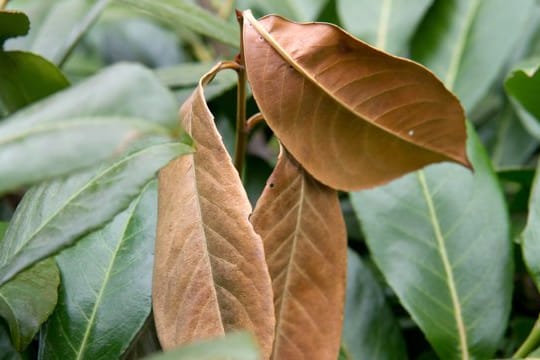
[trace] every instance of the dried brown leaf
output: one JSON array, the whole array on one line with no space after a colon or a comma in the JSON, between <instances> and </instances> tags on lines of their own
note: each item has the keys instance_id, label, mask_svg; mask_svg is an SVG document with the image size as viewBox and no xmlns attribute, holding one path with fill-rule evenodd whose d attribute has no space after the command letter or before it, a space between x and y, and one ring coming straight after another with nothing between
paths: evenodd
<instances>
[{"instance_id":1,"label":"dried brown leaf","mask_svg":"<svg viewBox=\"0 0 540 360\"><path fill-rule=\"evenodd\" d=\"M272 279L276 317L276 335L272 359L278 360L285 359L336 359L339 350L343 317L347 248L345 226L336 191L321 184L307 173L300 166L287 152L283 151L262 195L257 204L251 219L255 229L263 238L267 261Z\"/></svg>"},{"instance_id":2,"label":"dried brown leaf","mask_svg":"<svg viewBox=\"0 0 540 360\"><path fill-rule=\"evenodd\" d=\"M323 23L293 23L273 14L258 21L246 10L243 28L245 60L248 77L255 98L268 124L285 146L309 173L323 183L336 189L351 190L373 187L434 162L453 161L470 167L465 150L466 134L463 110L459 102L428 69L409 60L392 56L356 39L336 26Z\"/></svg>"},{"instance_id":3,"label":"dried brown leaf","mask_svg":"<svg viewBox=\"0 0 540 360\"><path fill-rule=\"evenodd\" d=\"M222 142L204 98L203 87L217 72L218 66L203 77L197 89L181 108L182 125L194 140L196 150L194 154L178 158L161 171L159 177L159 206L153 286L153 306L156 326L161 344L166 349L195 340L218 336L235 329L249 329L256 335L263 353L269 356L272 346L275 320L273 308L271 283L265 262L263 245L260 236L256 234L248 219L251 207L239 177Z\"/></svg>"}]
</instances>

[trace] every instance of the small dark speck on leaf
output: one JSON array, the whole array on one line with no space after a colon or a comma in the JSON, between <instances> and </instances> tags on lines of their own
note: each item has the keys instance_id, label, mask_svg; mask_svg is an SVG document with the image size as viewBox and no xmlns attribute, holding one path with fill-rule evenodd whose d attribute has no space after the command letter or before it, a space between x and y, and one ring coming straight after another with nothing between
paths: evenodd
<instances>
[{"instance_id":1,"label":"small dark speck on leaf","mask_svg":"<svg viewBox=\"0 0 540 360\"><path fill-rule=\"evenodd\" d=\"M269 186L271 188L275 187L274 186L274 183L270 183Z\"/></svg>"}]
</instances>

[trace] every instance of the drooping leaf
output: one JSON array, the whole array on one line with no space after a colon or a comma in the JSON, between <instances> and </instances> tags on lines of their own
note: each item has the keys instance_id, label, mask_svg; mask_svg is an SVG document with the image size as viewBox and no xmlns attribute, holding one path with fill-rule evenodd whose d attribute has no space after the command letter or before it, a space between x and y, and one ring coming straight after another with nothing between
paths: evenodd
<instances>
[{"instance_id":1,"label":"drooping leaf","mask_svg":"<svg viewBox=\"0 0 540 360\"><path fill-rule=\"evenodd\" d=\"M265 263L262 240L255 232L248 219L251 207L238 175L222 142L204 98L203 87L218 71L217 66L204 76L192 96L181 108L181 121L184 128L193 138L196 150L194 154L175 160L159 173L159 210L153 285L153 307L158 333L162 346L167 349L195 340L219 336L234 330L247 329L255 334L263 353L268 357L273 342L274 318L270 277Z\"/></svg>"},{"instance_id":2,"label":"drooping leaf","mask_svg":"<svg viewBox=\"0 0 540 360\"><path fill-rule=\"evenodd\" d=\"M62 248L73 243L76 239L87 232L97 228L121 210L125 208L160 168L176 157L190 152L191 148L184 144L160 140L160 143L132 151L116 161L66 178L45 183L28 191L21 202L0 245L0 285L13 278L16 274L40 260L54 254Z\"/></svg>"},{"instance_id":3,"label":"drooping leaf","mask_svg":"<svg viewBox=\"0 0 540 360\"><path fill-rule=\"evenodd\" d=\"M5 126L0 126L0 193L42 180L88 167L119 154L133 141L145 136L154 135L167 135L167 129L152 122L141 119L118 117L86 117L84 118L73 118L15 127Z\"/></svg>"},{"instance_id":4,"label":"drooping leaf","mask_svg":"<svg viewBox=\"0 0 540 360\"><path fill-rule=\"evenodd\" d=\"M429 10L415 35L412 45L412 57L429 68L442 79L447 87L457 94L467 112L470 112L485 94L503 68L527 26L527 21L535 5L535 0L520 0L511 2L504 0L437 0ZM501 24L512 24L512 26L501 26ZM495 37L498 41L489 41Z\"/></svg>"},{"instance_id":5,"label":"drooping leaf","mask_svg":"<svg viewBox=\"0 0 540 360\"><path fill-rule=\"evenodd\" d=\"M348 251L347 288L342 340L350 360L373 359L390 359L394 360L401 359L408 359L404 341L397 322L390 310L383 292L372 271L353 251Z\"/></svg>"},{"instance_id":6,"label":"drooping leaf","mask_svg":"<svg viewBox=\"0 0 540 360\"><path fill-rule=\"evenodd\" d=\"M505 82L506 91L511 98L518 114L523 124L530 134L540 140L540 103L538 100L538 93L540 93L540 57L536 57L527 60L514 69Z\"/></svg>"},{"instance_id":7,"label":"drooping leaf","mask_svg":"<svg viewBox=\"0 0 540 360\"><path fill-rule=\"evenodd\" d=\"M215 39L224 43L235 47L239 47L239 37L237 28L234 24L228 23L216 16L189 1L183 0L116 0L117 2L127 4L168 24L173 27L184 27L201 34Z\"/></svg>"},{"instance_id":8,"label":"drooping leaf","mask_svg":"<svg viewBox=\"0 0 540 360\"><path fill-rule=\"evenodd\" d=\"M164 353L148 357L146 360L215 360L219 359L238 360L257 360L261 359L259 351L255 339L248 333L240 332L238 333L232 333L220 338L192 343Z\"/></svg>"},{"instance_id":9,"label":"drooping leaf","mask_svg":"<svg viewBox=\"0 0 540 360\"><path fill-rule=\"evenodd\" d=\"M30 27L30 23L28 17L24 13L16 11L9 11L0 9L0 51L2 50L4 43L8 38L22 36L28 33Z\"/></svg>"},{"instance_id":10,"label":"drooping leaf","mask_svg":"<svg viewBox=\"0 0 540 360\"><path fill-rule=\"evenodd\" d=\"M61 252L56 258L62 279L59 303L47 324L40 342L40 359L72 359L76 358L101 359L116 359L122 356L143 325L151 310L151 270L153 262L153 252L157 215L157 183L152 180L126 210L117 215L111 223L79 240L76 245Z\"/></svg>"},{"instance_id":11,"label":"drooping leaf","mask_svg":"<svg viewBox=\"0 0 540 360\"><path fill-rule=\"evenodd\" d=\"M340 348L344 303L347 250L345 225L341 212L340 205L336 191L321 184L310 176L287 152L283 150L251 217L255 231L262 236L265 249L265 254L272 281L276 319L276 327L273 353L271 359L336 359Z\"/></svg>"},{"instance_id":12,"label":"drooping leaf","mask_svg":"<svg viewBox=\"0 0 540 360\"><path fill-rule=\"evenodd\" d=\"M0 100L9 112L13 112L25 106L43 98L68 86L69 84L67 80L60 70L54 65L45 59L37 55L31 53L18 51L6 52L0 51Z\"/></svg>"},{"instance_id":13,"label":"drooping leaf","mask_svg":"<svg viewBox=\"0 0 540 360\"><path fill-rule=\"evenodd\" d=\"M278 16L267 16L257 22L247 10L244 14L244 43L247 74L256 100L268 124L285 146L310 174L323 183L334 188L347 190L373 187L434 162L453 161L469 166L465 151L466 136L463 111L458 101L431 73L416 63L386 54L352 37L335 26L321 23L303 24L289 22Z\"/></svg>"},{"instance_id":14,"label":"drooping leaf","mask_svg":"<svg viewBox=\"0 0 540 360\"><path fill-rule=\"evenodd\" d=\"M419 23L422 19L429 6L434 2L432 0L339 0L336 2L338 12L344 27L354 35L367 42L383 50L399 55L404 56L408 54L410 41Z\"/></svg>"},{"instance_id":15,"label":"drooping leaf","mask_svg":"<svg viewBox=\"0 0 540 360\"><path fill-rule=\"evenodd\" d=\"M512 243L509 236L509 223L502 193L491 168L490 163L473 129L469 127L468 152L475 170L474 174L452 164L442 164L431 166L425 170L404 177L385 186L372 190L358 192L351 195L353 205L361 221L373 258L402 303L422 330L440 357L446 359L489 358L494 352L505 329L511 303L513 266L512 257Z\"/></svg>"},{"instance_id":16,"label":"drooping leaf","mask_svg":"<svg viewBox=\"0 0 540 360\"><path fill-rule=\"evenodd\" d=\"M540 289L540 217L540 173L538 169L540 169L540 164L537 168L533 184L529 202L529 207L528 211L527 224L522 237L522 251L524 260L527 266L528 270L538 289Z\"/></svg>"},{"instance_id":17,"label":"drooping leaf","mask_svg":"<svg viewBox=\"0 0 540 360\"><path fill-rule=\"evenodd\" d=\"M0 287L0 316L6 320L10 330L12 342L15 348L19 351L24 350L30 343L37 332L53 311L57 302L58 286L60 282L58 270L54 259L50 258L39 263L19 274L10 281Z\"/></svg>"}]
</instances>

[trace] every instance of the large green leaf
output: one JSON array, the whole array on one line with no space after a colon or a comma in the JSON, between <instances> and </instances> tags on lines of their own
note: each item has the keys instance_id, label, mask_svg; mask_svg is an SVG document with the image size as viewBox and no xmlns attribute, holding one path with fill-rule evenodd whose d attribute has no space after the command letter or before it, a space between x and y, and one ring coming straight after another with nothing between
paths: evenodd
<instances>
[{"instance_id":1,"label":"large green leaf","mask_svg":"<svg viewBox=\"0 0 540 360\"><path fill-rule=\"evenodd\" d=\"M27 347L40 328L41 324L48 318L55 308L57 301L58 286L60 281L58 269L54 260L50 258L39 263L19 274L11 280L0 287L0 314L6 321L9 327L13 344L17 350L22 351Z\"/></svg>"},{"instance_id":2,"label":"large green leaf","mask_svg":"<svg viewBox=\"0 0 540 360\"><path fill-rule=\"evenodd\" d=\"M420 327L440 357L446 359L487 358L494 353L499 340L504 333L511 304L513 264L508 219L502 194L487 157L473 129L469 126L468 153L475 170L474 174L463 168L452 164L433 165L422 171L406 176L383 187L351 194L353 205L361 221L373 258L402 303Z\"/></svg>"},{"instance_id":3,"label":"large green leaf","mask_svg":"<svg viewBox=\"0 0 540 360\"><path fill-rule=\"evenodd\" d=\"M48 323L40 341L40 358L45 359L70 359L77 358L100 359L113 359L120 358L144 324L151 310L151 295L153 252L157 218L157 182L152 181L125 211L117 215L113 221L103 228L87 235L72 247L61 252L56 258L61 273L62 283L58 305Z\"/></svg>"},{"instance_id":4,"label":"large green leaf","mask_svg":"<svg viewBox=\"0 0 540 360\"><path fill-rule=\"evenodd\" d=\"M248 333L232 333L220 338L208 340L190 344L168 352L152 356L146 358L146 360L216 360L220 359L235 360L257 360L261 359L259 351L254 337Z\"/></svg>"},{"instance_id":5,"label":"large green leaf","mask_svg":"<svg viewBox=\"0 0 540 360\"><path fill-rule=\"evenodd\" d=\"M506 91L511 98L518 114L524 125L529 132L538 139L540 139L540 103L539 99L540 89L540 57L535 57L525 61L514 69L506 80L505 85Z\"/></svg>"},{"instance_id":6,"label":"large green leaf","mask_svg":"<svg viewBox=\"0 0 540 360\"><path fill-rule=\"evenodd\" d=\"M13 112L25 106L43 98L68 86L69 84L67 80L60 70L54 65L40 56L31 53L18 51L6 52L0 51L0 101L4 106L8 112Z\"/></svg>"},{"instance_id":7,"label":"large green leaf","mask_svg":"<svg viewBox=\"0 0 540 360\"><path fill-rule=\"evenodd\" d=\"M99 16L110 0L99 0L95 1L81 0L56 0L52 1L40 0L38 4L18 4L21 3L15 0L11 6L15 8L22 5L23 9L29 8L29 14L32 25L28 38L13 40L6 44L6 48L26 50L40 55L48 59L55 64L60 65L64 62L71 51L85 33Z\"/></svg>"},{"instance_id":8,"label":"large green leaf","mask_svg":"<svg viewBox=\"0 0 540 360\"><path fill-rule=\"evenodd\" d=\"M384 294L372 271L354 252L349 250L348 257L347 286L346 303L342 339L343 344L349 359L353 360L368 359L390 359L394 360L407 358L405 345L396 320L386 302Z\"/></svg>"},{"instance_id":9,"label":"large green leaf","mask_svg":"<svg viewBox=\"0 0 540 360\"><path fill-rule=\"evenodd\" d=\"M239 33L238 26L226 22L190 1L182 0L116 0L117 2L126 4L152 16L159 20L175 28L186 28L198 33L205 35L232 46L239 47Z\"/></svg>"},{"instance_id":10,"label":"large green leaf","mask_svg":"<svg viewBox=\"0 0 540 360\"><path fill-rule=\"evenodd\" d=\"M526 228L523 233L522 240L522 249L523 257L530 274L534 281L538 289L540 289L540 170L540 162L536 172L529 202L529 209Z\"/></svg>"},{"instance_id":11,"label":"large green leaf","mask_svg":"<svg viewBox=\"0 0 540 360\"><path fill-rule=\"evenodd\" d=\"M24 184L29 184L91 165L118 153L128 142L146 134L162 133L167 130L162 126L171 127L177 126L177 105L173 96L150 71L137 65L116 65L80 84L69 88L55 95L17 112L0 123L0 193Z\"/></svg>"},{"instance_id":12,"label":"large green leaf","mask_svg":"<svg viewBox=\"0 0 540 360\"><path fill-rule=\"evenodd\" d=\"M4 283L21 271L38 261L55 253L89 231L97 228L127 206L132 199L160 168L176 157L191 151L189 146L179 143L163 142L133 151L115 162L62 179L43 184L28 191L19 205L2 242L0 244L0 284Z\"/></svg>"},{"instance_id":13,"label":"large green leaf","mask_svg":"<svg viewBox=\"0 0 540 360\"><path fill-rule=\"evenodd\" d=\"M10 190L22 185L32 184L41 180L64 174L96 164L118 154L132 141L146 135L156 134L167 135L167 129L154 123L140 119L119 117L87 117L79 118L63 119L18 127L0 127L0 193Z\"/></svg>"},{"instance_id":14,"label":"large green leaf","mask_svg":"<svg viewBox=\"0 0 540 360\"><path fill-rule=\"evenodd\" d=\"M30 27L30 23L28 17L23 12L12 11L0 10L0 51L2 50L5 40L9 38L14 37L22 36L28 33Z\"/></svg>"},{"instance_id":15,"label":"large green leaf","mask_svg":"<svg viewBox=\"0 0 540 360\"><path fill-rule=\"evenodd\" d=\"M515 45L526 28L527 20L535 5L534 0L518 0L514 1L500 0L437 0L427 13L413 40L412 53L414 59L421 62L437 74L445 82L446 86L454 91L460 99L466 110L470 112L487 91L502 70L507 59L511 56Z\"/></svg>"},{"instance_id":16,"label":"large green leaf","mask_svg":"<svg viewBox=\"0 0 540 360\"><path fill-rule=\"evenodd\" d=\"M341 20L345 28L360 39L389 52L403 56L409 54L409 43L418 25L429 6L434 0L337 0L337 9Z\"/></svg>"}]
</instances>

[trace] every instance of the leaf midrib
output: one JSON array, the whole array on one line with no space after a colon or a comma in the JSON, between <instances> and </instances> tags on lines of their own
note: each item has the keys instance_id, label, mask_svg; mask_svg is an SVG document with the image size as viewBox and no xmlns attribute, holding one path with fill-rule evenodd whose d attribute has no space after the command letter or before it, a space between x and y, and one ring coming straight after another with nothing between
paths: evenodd
<instances>
[{"instance_id":1,"label":"leaf midrib","mask_svg":"<svg viewBox=\"0 0 540 360\"><path fill-rule=\"evenodd\" d=\"M447 284L450 294L456 322L456 327L458 332L459 344L459 348L462 360L468 360L469 358L467 335L462 313L461 306L452 268L446 248L445 238L442 234L440 223L431 195L423 170L416 173L421 186L424 198L428 207L430 221L433 228L439 254L443 263L444 270L448 279Z\"/></svg>"},{"instance_id":2,"label":"leaf midrib","mask_svg":"<svg viewBox=\"0 0 540 360\"><path fill-rule=\"evenodd\" d=\"M285 279L284 290L282 297L281 304L278 316L276 318L276 335L274 349L272 353L272 359L277 360L281 360L276 358L277 354L276 349L279 349L279 345L281 337L279 334L282 322L283 313L288 296L292 296L288 290L287 292L290 278L293 259L295 255L298 242L299 231L302 219L305 195L305 179L302 173L300 176L300 191L298 203L298 210L294 232L292 238L293 243L287 267Z\"/></svg>"},{"instance_id":3,"label":"leaf midrib","mask_svg":"<svg viewBox=\"0 0 540 360\"><path fill-rule=\"evenodd\" d=\"M93 325L98 309L103 297L104 292L111 276L113 267L116 261L118 253L126 238L125 237L127 229L131 222L134 214L141 200L143 195L148 187L152 183L151 179L144 187L137 198L136 198L128 217L121 232L122 238L117 244L114 250L108 267L105 273L102 284L93 307L91 315L88 321L86 329L77 354L76 360L82 359Z\"/></svg>"}]
</instances>

